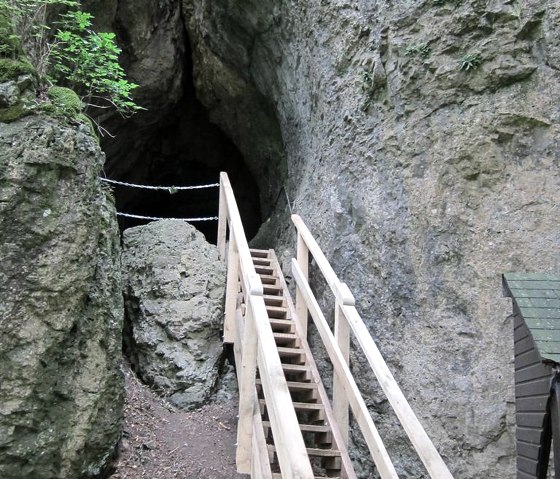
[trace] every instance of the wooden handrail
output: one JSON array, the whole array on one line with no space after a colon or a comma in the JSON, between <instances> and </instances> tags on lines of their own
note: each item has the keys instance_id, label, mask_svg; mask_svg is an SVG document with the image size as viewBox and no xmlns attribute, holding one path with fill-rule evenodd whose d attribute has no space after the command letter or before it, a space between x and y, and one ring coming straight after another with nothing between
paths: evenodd
<instances>
[{"instance_id":1,"label":"wooden handrail","mask_svg":"<svg viewBox=\"0 0 560 479\"><path fill-rule=\"evenodd\" d=\"M232 315L232 306L237 300L237 283L240 278L246 307L243 341L238 336L235 341L241 348L241 365L239 391L239 415L237 461L238 472L249 474L256 469L261 458L259 451L253 449L254 414L255 402L255 371L258 362L263 391L267 406L279 464L284 477L296 479L313 479L314 476L284 374L263 298L263 286L255 270L232 188L226 173L220 173L220 215L218 237L218 245L221 257L225 258L227 233L229 227L230 245L228 257L228 272L231 268L237 273L228 275L228 284L226 290L226 327L233 324L235 319Z\"/></svg>"},{"instance_id":2,"label":"wooden handrail","mask_svg":"<svg viewBox=\"0 0 560 479\"><path fill-rule=\"evenodd\" d=\"M435 479L454 479L409 404L394 378L354 305L354 298L346 285L340 281L318 244L299 215L292 215L292 220L298 231L298 238L302 238L336 298L336 320L340 321L342 316L352 330L378 381L417 453L431 477ZM318 312L314 310L312 299L305 291L308 286L306 276L300 271L298 261L291 265L298 284L298 289L305 298L313 320L317 315L318 323L322 323ZM337 372L336 377L344 388L346 370L333 362L333 366L344 372ZM335 347L325 344L328 349L341 351L335 341ZM340 325L334 325L336 330ZM338 352L334 356L339 357Z\"/></svg>"},{"instance_id":3,"label":"wooden handrail","mask_svg":"<svg viewBox=\"0 0 560 479\"><path fill-rule=\"evenodd\" d=\"M357 422L362 432L382 479L394 479L398 478L397 474L366 406L343 355L314 296L308 283L296 260L292 259L292 271L298 287L302 293L326 350L338 375L342 379L345 392Z\"/></svg>"}]
</instances>

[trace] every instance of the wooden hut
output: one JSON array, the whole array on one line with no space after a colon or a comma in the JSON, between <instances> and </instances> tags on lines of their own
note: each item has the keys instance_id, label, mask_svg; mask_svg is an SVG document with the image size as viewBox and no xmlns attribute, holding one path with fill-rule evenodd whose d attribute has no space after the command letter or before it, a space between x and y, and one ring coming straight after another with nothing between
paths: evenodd
<instances>
[{"instance_id":1,"label":"wooden hut","mask_svg":"<svg viewBox=\"0 0 560 479\"><path fill-rule=\"evenodd\" d=\"M503 276L504 293L513 299L515 375L516 420L517 479L546 479L552 440L555 475L555 479L560 479L560 417L559 413L560 393L560 277L546 274L508 273Z\"/></svg>"}]
</instances>

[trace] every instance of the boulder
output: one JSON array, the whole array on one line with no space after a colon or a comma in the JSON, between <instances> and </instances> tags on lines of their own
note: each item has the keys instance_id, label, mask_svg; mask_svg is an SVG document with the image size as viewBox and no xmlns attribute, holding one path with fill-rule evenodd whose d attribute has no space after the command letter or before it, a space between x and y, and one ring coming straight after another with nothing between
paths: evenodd
<instances>
[{"instance_id":1,"label":"boulder","mask_svg":"<svg viewBox=\"0 0 560 479\"><path fill-rule=\"evenodd\" d=\"M182 408L194 408L208 400L216 384L223 352L220 332L223 318L223 305L225 289L225 264L219 260L216 247L206 242L203 235L191 225L183 221L164 220L129 229L124 231L123 268L125 305L127 322L126 341L129 356L135 370L142 379L168 398L171 403Z\"/></svg>"},{"instance_id":2,"label":"boulder","mask_svg":"<svg viewBox=\"0 0 560 479\"><path fill-rule=\"evenodd\" d=\"M99 477L105 470L120 437L124 387L121 369L121 337L123 309L120 278L118 234L114 206L98 178L105 158L87 125L71 125L66 121L36 115L0 125L0 288L0 476L4 479L58 479Z\"/></svg>"}]
</instances>

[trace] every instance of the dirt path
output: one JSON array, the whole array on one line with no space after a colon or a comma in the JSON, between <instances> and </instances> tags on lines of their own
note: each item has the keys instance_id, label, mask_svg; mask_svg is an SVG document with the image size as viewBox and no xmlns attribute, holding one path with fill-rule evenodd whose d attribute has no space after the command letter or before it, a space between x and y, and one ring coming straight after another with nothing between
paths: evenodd
<instances>
[{"instance_id":1,"label":"dirt path","mask_svg":"<svg viewBox=\"0 0 560 479\"><path fill-rule=\"evenodd\" d=\"M110 479L237 479L249 477L235 473L235 455L237 400L218 402L207 405L193 412L186 412L178 410L156 395L138 380L134 374L127 367L126 372L126 388L127 394L124 412L125 418L123 439L115 472L111 475Z\"/></svg>"}]
</instances>

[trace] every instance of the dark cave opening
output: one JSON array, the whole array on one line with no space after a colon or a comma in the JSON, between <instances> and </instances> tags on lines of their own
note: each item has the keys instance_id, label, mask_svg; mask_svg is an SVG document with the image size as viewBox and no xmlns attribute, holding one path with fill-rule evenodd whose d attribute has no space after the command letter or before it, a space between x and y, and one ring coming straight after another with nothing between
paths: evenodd
<instances>
[{"instance_id":1,"label":"dark cave opening","mask_svg":"<svg viewBox=\"0 0 560 479\"><path fill-rule=\"evenodd\" d=\"M194 86L190 47L187 40L183 85L183 96L169 111L157 113L162 117L157 123L150 116L150 111L140 113L129 120L115 124L116 138L105 138L103 145L108 157L105 171L108 178L130 183L157 186L194 186L218 183L221 170L227 172L235 194L248 240L256 234L261 224L261 211L259 187L245 163L243 156L233 143L210 119L205 107L197 100ZM116 202L117 211L130 214L166 218L190 218L213 217L218 215L219 191L217 187L173 192L148 190L116 185L112 186ZM212 243L216 242L217 220L191 222ZM147 223L148 220L119 217L120 230Z\"/></svg>"}]
</instances>

